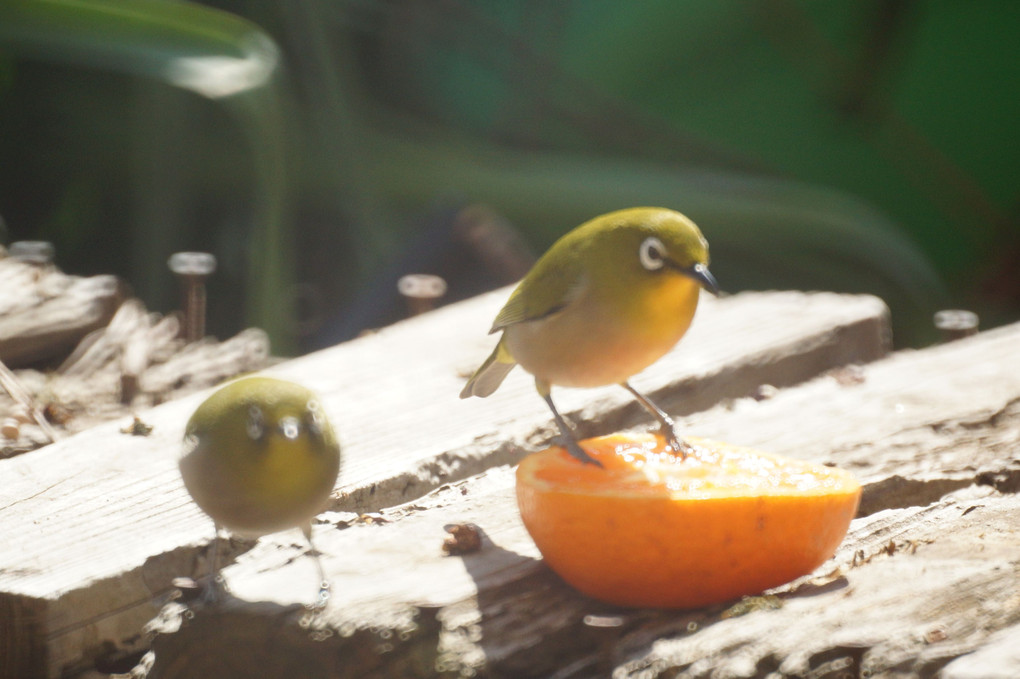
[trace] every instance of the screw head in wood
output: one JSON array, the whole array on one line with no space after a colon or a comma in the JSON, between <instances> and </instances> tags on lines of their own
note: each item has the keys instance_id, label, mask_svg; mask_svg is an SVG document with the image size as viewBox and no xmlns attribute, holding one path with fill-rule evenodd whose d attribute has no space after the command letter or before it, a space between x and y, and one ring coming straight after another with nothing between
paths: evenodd
<instances>
[{"instance_id":1,"label":"screw head in wood","mask_svg":"<svg viewBox=\"0 0 1020 679\"><path fill-rule=\"evenodd\" d=\"M168 268L175 274L179 276L208 276L215 272L217 264L215 256L210 253L202 252L178 252L171 255L168 261Z\"/></svg>"},{"instance_id":2,"label":"screw head in wood","mask_svg":"<svg viewBox=\"0 0 1020 679\"><path fill-rule=\"evenodd\" d=\"M26 263L38 265L47 265L53 262L55 255L55 249L52 243L47 241L41 241L27 240L25 241L17 241L10 244L8 248L8 255L13 258Z\"/></svg>"},{"instance_id":3,"label":"screw head in wood","mask_svg":"<svg viewBox=\"0 0 1020 679\"><path fill-rule=\"evenodd\" d=\"M944 341L949 341L973 335L978 332L979 318L977 314L968 310L949 309L936 312L933 319L934 325L941 333Z\"/></svg>"},{"instance_id":4,"label":"screw head in wood","mask_svg":"<svg viewBox=\"0 0 1020 679\"><path fill-rule=\"evenodd\" d=\"M436 306L436 302L446 294L447 285L444 279L438 276L426 274L409 274L400 278L397 285L398 291L407 301L410 314L416 315L432 309Z\"/></svg>"}]
</instances>

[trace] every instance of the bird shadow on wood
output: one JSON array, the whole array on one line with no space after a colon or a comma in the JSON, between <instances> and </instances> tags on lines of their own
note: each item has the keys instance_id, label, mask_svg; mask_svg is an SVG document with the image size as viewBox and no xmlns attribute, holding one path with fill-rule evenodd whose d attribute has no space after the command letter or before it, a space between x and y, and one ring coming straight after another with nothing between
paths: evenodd
<instances>
[{"instance_id":1,"label":"bird shadow on wood","mask_svg":"<svg viewBox=\"0 0 1020 679\"><path fill-rule=\"evenodd\" d=\"M199 596L192 600L168 602L144 631L152 640L147 679L184 679L214 677L221 679L295 679L359 679L370 676L380 679L415 679L435 676L435 657L440 635L437 621L422 620L414 629L405 628L398 632L386 627L335 627L324 610L313 606L241 599L222 591L217 600L208 603Z\"/></svg>"},{"instance_id":2,"label":"bird shadow on wood","mask_svg":"<svg viewBox=\"0 0 1020 679\"><path fill-rule=\"evenodd\" d=\"M342 679L367 676L377 669L391 644L392 631L384 629L338 628L332 624L325 607L307 603L287 603L239 598L230 591L229 581L210 584L208 576L196 581L188 577L179 577L174 580L175 589L166 597L159 613L144 627L144 636L151 641L145 676L149 679L180 679L204 677L238 679L258 676L264 679ZM419 632L404 631L402 660L388 659L387 666L393 673L377 675L381 677L409 677L432 676L421 671L420 657L428 656L418 647L423 643L426 649L435 649L438 643L438 632L423 626ZM246 540L242 544L250 549L256 541ZM303 551L293 558L308 558L307 552ZM246 549L230 555L230 562Z\"/></svg>"},{"instance_id":3,"label":"bird shadow on wood","mask_svg":"<svg viewBox=\"0 0 1020 679\"><path fill-rule=\"evenodd\" d=\"M252 602L239 599L225 591L219 591L214 602L203 601L201 596L190 602L173 601L165 605L158 616L145 629L152 638L153 664L148 673L148 679L182 679L186 677L266 677L272 679L286 679L295 676L324 679L331 676L331 656L300 619L308 614L306 607L299 604L282 605L272 602Z\"/></svg>"},{"instance_id":4,"label":"bird shadow on wood","mask_svg":"<svg viewBox=\"0 0 1020 679\"><path fill-rule=\"evenodd\" d=\"M474 639L484 656L484 666L473 668L483 676L502 677L551 677L567 668L577 668L581 673L562 676L599 676L606 646L585 620L593 616L612 614L616 609L578 593L563 581L540 560L501 547L476 526L482 542L477 551L458 556L477 587L476 601L464 604L477 604L477 615L451 615L448 620L456 620L451 636ZM475 649L465 646L448 659L454 664L471 664L468 655Z\"/></svg>"}]
</instances>

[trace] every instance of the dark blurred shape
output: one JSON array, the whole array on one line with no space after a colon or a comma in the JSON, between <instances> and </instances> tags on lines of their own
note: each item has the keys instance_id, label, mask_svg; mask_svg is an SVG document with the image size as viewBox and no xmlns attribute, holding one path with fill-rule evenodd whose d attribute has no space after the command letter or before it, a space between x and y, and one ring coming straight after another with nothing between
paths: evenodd
<instances>
[{"instance_id":1,"label":"dark blurred shape","mask_svg":"<svg viewBox=\"0 0 1020 679\"><path fill-rule=\"evenodd\" d=\"M462 280L464 287L475 284L488 288L515 282L524 276L535 261L535 257L518 230L506 219L487 205L475 204L466 206L457 212L452 227L453 241L471 257L465 262ZM466 298L475 293L470 293L457 298Z\"/></svg>"},{"instance_id":2,"label":"dark blurred shape","mask_svg":"<svg viewBox=\"0 0 1020 679\"><path fill-rule=\"evenodd\" d=\"M424 272L446 282L446 291L442 298L442 304L459 301L489 290L516 282L528 271L535 257L515 227L487 205L468 204L450 208L440 209L423 217L399 255L380 271L360 292L349 305L333 313L318 332L309 338L307 350L326 347L357 336L363 331L388 325L406 317L407 302L399 290L399 281L411 272Z\"/></svg>"},{"instance_id":3,"label":"dark blurred shape","mask_svg":"<svg viewBox=\"0 0 1020 679\"><path fill-rule=\"evenodd\" d=\"M788 288L864 292L881 296L891 309L897 346L919 346L935 340L932 313L958 305L978 311L986 328L1016 319L1020 304L1015 211L1017 146L1006 143L1015 128L1018 3L1000 3L980 13L961 3L873 0L856 3L768 0L697 3L616 3L382 0L285 3L9 0L0 4L0 205L12 223L10 238L54 241L65 269L81 274L113 272L128 280L151 309L172 308L175 290L160 265L172 251L193 249L214 252L221 262L211 292L207 331L228 335L249 324L268 330L278 355L288 355L403 318L406 304L393 289L399 277L413 271L442 276L451 286L444 303L507 281L488 270L486 249L499 248L500 235L487 234L449 276L442 253L468 252L452 232L425 234L440 217L428 211L445 199L491 206L520 229L537 252L584 219L630 205L658 205L680 209L703 227L728 290Z\"/></svg>"},{"instance_id":4,"label":"dark blurred shape","mask_svg":"<svg viewBox=\"0 0 1020 679\"><path fill-rule=\"evenodd\" d=\"M860 45L844 80L837 85L840 89L836 97L836 107L850 117L864 118L880 117L890 108L888 78L899 71L902 66L904 48L909 42L910 32L916 24L915 7L916 3L912 0L876 0L871 6L863 9L860 30Z\"/></svg>"},{"instance_id":5,"label":"dark blurred shape","mask_svg":"<svg viewBox=\"0 0 1020 679\"><path fill-rule=\"evenodd\" d=\"M998 225L995 241L997 246L991 263L987 265L979 289L982 295L999 307L1013 310L1020 309L1020 203L1013 206L1008 220Z\"/></svg>"}]
</instances>

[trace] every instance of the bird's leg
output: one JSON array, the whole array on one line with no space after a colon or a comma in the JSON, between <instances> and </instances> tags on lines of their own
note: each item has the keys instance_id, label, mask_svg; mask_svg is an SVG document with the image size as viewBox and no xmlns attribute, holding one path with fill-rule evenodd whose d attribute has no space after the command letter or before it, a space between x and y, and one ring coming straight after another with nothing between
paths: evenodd
<instances>
[{"instance_id":1,"label":"bird's leg","mask_svg":"<svg viewBox=\"0 0 1020 679\"><path fill-rule=\"evenodd\" d=\"M202 597L202 601L207 604L213 604L217 602L221 599L221 595L229 592L225 581L220 572L219 561L219 556L221 537L220 539L221 530L219 524L214 524L214 538L212 548L210 571L206 585L203 589Z\"/></svg>"},{"instance_id":2,"label":"bird's leg","mask_svg":"<svg viewBox=\"0 0 1020 679\"><path fill-rule=\"evenodd\" d=\"M321 553L316 549L312 540L312 536L311 523L310 522L301 527L303 533L309 546L309 550L308 554L314 558L319 578L320 586L316 602L310 607L314 610L321 610L325 608L330 598L331 585L325 574L321 561Z\"/></svg>"},{"instance_id":3,"label":"bird's leg","mask_svg":"<svg viewBox=\"0 0 1020 679\"><path fill-rule=\"evenodd\" d=\"M681 458L686 458L688 454L693 453L693 448L676 434L675 424L672 418L646 397L633 388L629 382L625 381L620 384L631 393L642 406L652 414L660 424L660 433L674 451L680 454Z\"/></svg>"},{"instance_id":4,"label":"bird's leg","mask_svg":"<svg viewBox=\"0 0 1020 679\"><path fill-rule=\"evenodd\" d=\"M552 412L555 421L559 429L567 451L570 455L583 463L595 465L602 468L601 463L585 453L577 441L575 436L567 423L558 411L552 400L550 392L550 385L546 382L536 378L536 388Z\"/></svg>"}]
</instances>

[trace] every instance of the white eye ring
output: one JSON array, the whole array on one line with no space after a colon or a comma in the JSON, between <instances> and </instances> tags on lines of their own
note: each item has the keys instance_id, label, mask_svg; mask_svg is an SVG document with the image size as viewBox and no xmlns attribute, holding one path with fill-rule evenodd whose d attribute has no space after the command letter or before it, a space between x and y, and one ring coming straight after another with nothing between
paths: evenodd
<instances>
[{"instance_id":1,"label":"white eye ring","mask_svg":"<svg viewBox=\"0 0 1020 679\"><path fill-rule=\"evenodd\" d=\"M646 270L653 271L660 269L664 266L666 249L662 242L657 238L653 236L645 239L641 244L639 248L639 258L642 265Z\"/></svg>"},{"instance_id":2,"label":"white eye ring","mask_svg":"<svg viewBox=\"0 0 1020 679\"><path fill-rule=\"evenodd\" d=\"M256 405L251 405L248 410L246 421L246 435L253 441L258 441L262 439L265 433L265 418L262 409Z\"/></svg>"},{"instance_id":3,"label":"white eye ring","mask_svg":"<svg viewBox=\"0 0 1020 679\"><path fill-rule=\"evenodd\" d=\"M301 422L297 417L291 416L284 416L279 422L278 426L283 436L289 440L297 440L301 434Z\"/></svg>"}]
</instances>

